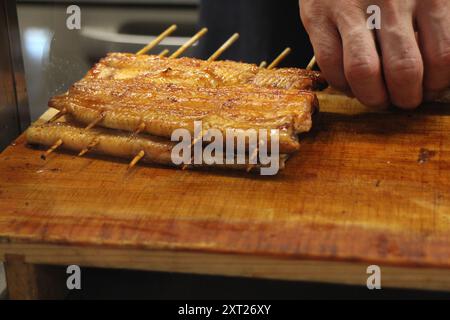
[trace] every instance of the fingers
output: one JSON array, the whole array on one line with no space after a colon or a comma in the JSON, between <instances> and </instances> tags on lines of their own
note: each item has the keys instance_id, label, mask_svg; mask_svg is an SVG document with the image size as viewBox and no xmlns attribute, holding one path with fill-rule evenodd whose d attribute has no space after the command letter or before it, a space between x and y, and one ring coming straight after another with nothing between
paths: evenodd
<instances>
[{"instance_id":1,"label":"fingers","mask_svg":"<svg viewBox=\"0 0 450 320\"><path fill-rule=\"evenodd\" d=\"M432 4L428 3L426 7L423 1L418 8L418 14L417 21L419 32L419 39L421 46L422 53L425 66L424 85L424 89L429 99L433 99L439 95L439 93L450 87L450 2L448 0L436 1Z\"/></svg>"},{"instance_id":2,"label":"fingers","mask_svg":"<svg viewBox=\"0 0 450 320\"><path fill-rule=\"evenodd\" d=\"M312 41L318 63L325 77L331 85L341 90L345 90L349 87L355 96L363 103L370 106L385 106L390 102L402 108L415 108L422 102L424 91L432 96L450 87L450 0L411 1L376 1L382 9L382 20L381 29L373 32L366 27L365 1L349 1L346 10L330 5L331 1L302 0L300 5L304 7L301 11L303 21ZM415 26L419 34L415 34ZM377 48L378 41L380 54Z\"/></svg>"},{"instance_id":3,"label":"fingers","mask_svg":"<svg viewBox=\"0 0 450 320\"><path fill-rule=\"evenodd\" d=\"M359 15L343 15L337 22L343 45L343 55L345 75L353 93L363 104L375 107L386 107L389 102L387 91L384 84L381 62L378 54L373 33L368 28L367 30L363 12Z\"/></svg>"},{"instance_id":4,"label":"fingers","mask_svg":"<svg viewBox=\"0 0 450 320\"><path fill-rule=\"evenodd\" d=\"M424 66L422 60L422 56L416 39L413 22L412 10L397 7L395 8L388 8L382 12L384 13L382 28L377 32L383 57L384 75L390 97L391 102L395 105L402 108L409 109L414 108L420 105L423 99L423 86Z\"/></svg>"},{"instance_id":5,"label":"fingers","mask_svg":"<svg viewBox=\"0 0 450 320\"><path fill-rule=\"evenodd\" d=\"M312 25L309 34L313 46L316 59L322 73L332 87L344 92L349 91L349 87L344 73L344 69L342 47L340 36L334 26L328 21L322 22L320 27Z\"/></svg>"}]
</instances>

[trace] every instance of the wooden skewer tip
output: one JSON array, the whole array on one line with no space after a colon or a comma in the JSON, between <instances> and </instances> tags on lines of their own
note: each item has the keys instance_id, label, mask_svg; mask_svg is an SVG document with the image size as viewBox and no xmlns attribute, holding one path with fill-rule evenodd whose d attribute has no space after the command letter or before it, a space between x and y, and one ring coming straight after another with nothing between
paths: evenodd
<instances>
[{"instance_id":1,"label":"wooden skewer tip","mask_svg":"<svg viewBox=\"0 0 450 320\"><path fill-rule=\"evenodd\" d=\"M136 130L135 130L133 134L134 136L139 134L140 133L145 130L146 126L146 125L143 121Z\"/></svg>"},{"instance_id":2,"label":"wooden skewer tip","mask_svg":"<svg viewBox=\"0 0 450 320\"><path fill-rule=\"evenodd\" d=\"M94 148L94 147L98 145L99 142L98 141L94 141L89 144L88 145L86 148L82 149L78 155L79 157L83 156L88 152Z\"/></svg>"},{"instance_id":3,"label":"wooden skewer tip","mask_svg":"<svg viewBox=\"0 0 450 320\"><path fill-rule=\"evenodd\" d=\"M235 33L215 52L209 57L207 61L213 61L217 60L218 57L223 54L223 52L227 50L234 42L238 40L239 36L239 33Z\"/></svg>"},{"instance_id":4,"label":"wooden skewer tip","mask_svg":"<svg viewBox=\"0 0 450 320\"><path fill-rule=\"evenodd\" d=\"M207 133L202 133L192 141L191 145L191 149L199 142L203 140L203 139L206 134ZM185 164L182 166L182 170L184 170L188 169L191 165L189 164ZM194 161L194 156L192 156L191 159L191 163L195 162Z\"/></svg>"},{"instance_id":5,"label":"wooden skewer tip","mask_svg":"<svg viewBox=\"0 0 450 320\"><path fill-rule=\"evenodd\" d=\"M198 32L173 53L170 57L171 58L176 58L180 56L182 54L190 47L195 44L198 40L208 32L208 30L207 28L203 28Z\"/></svg>"},{"instance_id":6,"label":"wooden skewer tip","mask_svg":"<svg viewBox=\"0 0 450 320\"><path fill-rule=\"evenodd\" d=\"M201 133L199 136L194 139L191 145L191 147L195 146L198 142L202 141L206 134L205 133Z\"/></svg>"},{"instance_id":7,"label":"wooden skewer tip","mask_svg":"<svg viewBox=\"0 0 450 320\"><path fill-rule=\"evenodd\" d=\"M253 150L253 151L249 158L249 165L248 165L246 170L248 174L255 166L256 165L251 163L253 160L257 158L258 152L259 151L257 147Z\"/></svg>"},{"instance_id":8,"label":"wooden skewer tip","mask_svg":"<svg viewBox=\"0 0 450 320\"><path fill-rule=\"evenodd\" d=\"M181 169L184 171L189 169L191 165L189 164L185 164L183 165L182 165Z\"/></svg>"},{"instance_id":9,"label":"wooden skewer tip","mask_svg":"<svg viewBox=\"0 0 450 320\"><path fill-rule=\"evenodd\" d=\"M315 67L316 63L316 58L314 55L313 57L306 68L306 70L311 70Z\"/></svg>"},{"instance_id":10,"label":"wooden skewer tip","mask_svg":"<svg viewBox=\"0 0 450 320\"><path fill-rule=\"evenodd\" d=\"M49 120L46 122L49 123L54 122L63 116L67 113L67 109L65 108L64 108L61 110Z\"/></svg>"},{"instance_id":11,"label":"wooden skewer tip","mask_svg":"<svg viewBox=\"0 0 450 320\"><path fill-rule=\"evenodd\" d=\"M134 167L145 155L145 153L142 149L133 159L130 163L128 167L128 169L130 169Z\"/></svg>"},{"instance_id":12,"label":"wooden skewer tip","mask_svg":"<svg viewBox=\"0 0 450 320\"><path fill-rule=\"evenodd\" d=\"M105 113L103 112L101 112L99 116L86 127L85 130L89 130L96 126L99 123L105 118Z\"/></svg>"},{"instance_id":13,"label":"wooden skewer tip","mask_svg":"<svg viewBox=\"0 0 450 320\"><path fill-rule=\"evenodd\" d=\"M292 52L291 48L287 47L268 67L268 69L272 69L279 65L281 62L282 61Z\"/></svg>"},{"instance_id":14,"label":"wooden skewer tip","mask_svg":"<svg viewBox=\"0 0 450 320\"><path fill-rule=\"evenodd\" d=\"M63 140L62 139L58 139L45 153L41 155L41 159L46 160L47 157L59 147L63 144Z\"/></svg>"},{"instance_id":15,"label":"wooden skewer tip","mask_svg":"<svg viewBox=\"0 0 450 320\"><path fill-rule=\"evenodd\" d=\"M158 56L163 57L167 56L170 51L167 49L165 49L161 51L158 55Z\"/></svg>"},{"instance_id":16,"label":"wooden skewer tip","mask_svg":"<svg viewBox=\"0 0 450 320\"><path fill-rule=\"evenodd\" d=\"M88 152L89 152L89 148L85 148L83 149L79 152L78 157L82 157L83 156Z\"/></svg>"},{"instance_id":17,"label":"wooden skewer tip","mask_svg":"<svg viewBox=\"0 0 450 320\"><path fill-rule=\"evenodd\" d=\"M161 41L172 33L177 29L177 25L173 24L162 33L153 40L143 48L136 53L137 55L141 55L146 53L158 45Z\"/></svg>"}]
</instances>

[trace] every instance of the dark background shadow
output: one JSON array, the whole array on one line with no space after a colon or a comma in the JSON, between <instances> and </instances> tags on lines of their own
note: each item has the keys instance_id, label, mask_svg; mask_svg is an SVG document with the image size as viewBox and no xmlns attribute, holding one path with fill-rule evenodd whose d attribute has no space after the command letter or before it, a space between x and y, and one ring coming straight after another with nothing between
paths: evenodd
<instances>
[{"instance_id":1,"label":"dark background shadow","mask_svg":"<svg viewBox=\"0 0 450 320\"><path fill-rule=\"evenodd\" d=\"M255 299L260 300L269 299L280 300L303 299L450 299L450 293L426 291L392 289L370 290L362 286L352 286L321 284L302 282L251 279L245 278L166 273L87 268L82 268L82 290L69 292L67 299L175 299L179 300L198 299Z\"/></svg>"}]
</instances>

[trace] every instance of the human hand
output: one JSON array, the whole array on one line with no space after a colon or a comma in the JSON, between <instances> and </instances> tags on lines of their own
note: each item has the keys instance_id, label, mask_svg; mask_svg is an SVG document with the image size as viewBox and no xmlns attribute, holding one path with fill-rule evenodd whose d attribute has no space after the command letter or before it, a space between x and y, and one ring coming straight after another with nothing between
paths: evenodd
<instances>
[{"instance_id":1,"label":"human hand","mask_svg":"<svg viewBox=\"0 0 450 320\"><path fill-rule=\"evenodd\" d=\"M450 0L444 0L312 0L300 0L301 17L313 45L317 61L324 76L333 87L342 91L351 92L364 104L377 107L386 106L390 103L402 108L416 108L424 99L431 99L450 86ZM378 5L381 10L381 29L371 31L367 26L367 8L371 5Z\"/></svg>"}]
</instances>

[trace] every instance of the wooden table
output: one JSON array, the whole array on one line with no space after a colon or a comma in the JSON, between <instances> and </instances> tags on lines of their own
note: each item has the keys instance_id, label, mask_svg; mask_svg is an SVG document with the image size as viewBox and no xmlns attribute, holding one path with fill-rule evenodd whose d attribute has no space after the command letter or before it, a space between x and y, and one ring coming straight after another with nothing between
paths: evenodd
<instances>
[{"instance_id":1,"label":"wooden table","mask_svg":"<svg viewBox=\"0 0 450 320\"><path fill-rule=\"evenodd\" d=\"M52 276L41 265L70 265L237 276L366 285L366 268L373 263L382 267L382 287L393 287L450 290L450 105L425 105L417 112L394 111L375 113L357 107L323 108L313 131L304 136L301 151L289 161L286 170L274 178L221 171L184 171L161 167L141 166L129 171L125 162L92 156L80 158L70 153L55 152L45 162L39 158L41 151L26 146L23 135L0 155L0 257L6 264L11 298L37 298L47 294L48 285L42 286L42 281Z\"/></svg>"}]
</instances>

